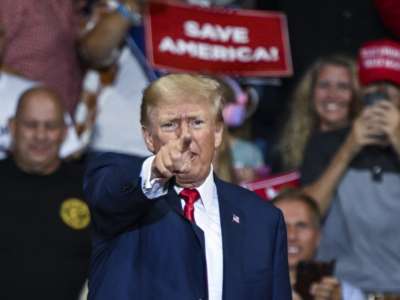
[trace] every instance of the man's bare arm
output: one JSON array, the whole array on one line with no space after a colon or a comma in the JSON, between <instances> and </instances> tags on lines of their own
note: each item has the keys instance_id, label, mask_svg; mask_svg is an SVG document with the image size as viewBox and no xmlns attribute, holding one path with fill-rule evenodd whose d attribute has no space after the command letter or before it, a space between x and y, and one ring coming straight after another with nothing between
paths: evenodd
<instances>
[{"instance_id":1,"label":"man's bare arm","mask_svg":"<svg viewBox=\"0 0 400 300\"><path fill-rule=\"evenodd\" d=\"M79 50L80 54L85 61L86 62L93 67L104 67L108 66L112 63L115 56L113 53L119 49L123 43L126 35L133 24L129 19L125 17L117 11L99 13L98 20L95 26L80 38L79 45ZM136 0L120 0L120 2L133 11L137 12L140 10Z\"/></svg>"}]
</instances>

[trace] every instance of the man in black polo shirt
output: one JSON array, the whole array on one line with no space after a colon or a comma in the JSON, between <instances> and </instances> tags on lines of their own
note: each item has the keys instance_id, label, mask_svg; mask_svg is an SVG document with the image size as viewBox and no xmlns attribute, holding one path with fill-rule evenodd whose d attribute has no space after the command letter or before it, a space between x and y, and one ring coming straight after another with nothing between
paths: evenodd
<instances>
[{"instance_id":1,"label":"man in black polo shirt","mask_svg":"<svg viewBox=\"0 0 400 300\"><path fill-rule=\"evenodd\" d=\"M43 87L36 87L25 92L19 100L15 116L9 124L13 140L12 156L0 162L0 183L2 193L0 215L0 235L2 239L0 246L0 299L58 299L77 299L86 278L90 251L90 244L88 228L90 221L90 215L81 190L83 173L81 167L72 163L62 162L58 155L59 150L66 133L66 128L63 117L64 113L59 97L50 90Z\"/></svg>"}]
</instances>

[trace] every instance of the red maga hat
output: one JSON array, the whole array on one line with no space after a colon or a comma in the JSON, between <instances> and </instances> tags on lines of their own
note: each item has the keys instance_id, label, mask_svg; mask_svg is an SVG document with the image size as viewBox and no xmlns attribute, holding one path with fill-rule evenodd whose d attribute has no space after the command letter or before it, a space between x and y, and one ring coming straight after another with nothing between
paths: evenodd
<instances>
[{"instance_id":1,"label":"red maga hat","mask_svg":"<svg viewBox=\"0 0 400 300\"><path fill-rule=\"evenodd\" d=\"M359 74L359 78L362 85L368 85L375 82L382 81L389 81L397 85L400 85L400 43L387 39L382 39L368 42L362 45L359 51L358 60Z\"/></svg>"}]
</instances>

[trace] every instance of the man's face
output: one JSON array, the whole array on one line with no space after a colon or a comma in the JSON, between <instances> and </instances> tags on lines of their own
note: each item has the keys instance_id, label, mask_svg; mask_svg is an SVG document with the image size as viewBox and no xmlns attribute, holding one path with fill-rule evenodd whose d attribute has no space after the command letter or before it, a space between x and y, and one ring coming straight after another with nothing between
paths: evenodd
<instances>
[{"instance_id":1,"label":"man's face","mask_svg":"<svg viewBox=\"0 0 400 300\"><path fill-rule=\"evenodd\" d=\"M320 232L318 227L314 223L311 212L307 205L300 201L286 201L284 200L276 203L276 206L281 209L284 216L287 228L288 244L288 249L289 269L295 269L299 262L303 260L309 260L313 258L316 249L319 243L320 237Z\"/></svg>"},{"instance_id":2,"label":"man's face","mask_svg":"<svg viewBox=\"0 0 400 300\"><path fill-rule=\"evenodd\" d=\"M215 121L215 116L209 103L201 99L193 100L189 102L184 99L174 104L161 104L155 107L149 109L149 125L144 130L145 141L150 151L157 154L160 148L171 140L183 138L188 154L188 159L190 159L190 171L183 177L176 174L177 182L188 184L199 184L205 180L210 170L210 166L213 159L216 148L221 144L223 126Z\"/></svg>"},{"instance_id":3,"label":"man's face","mask_svg":"<svg viewBox=\"0 0 400 300\"><path fill-rule=\"evenodd\" d=\"M54 170L60 161L58 153L66 133L62 112L60 107L52 100L52 96L46 93L35 93L25 100L18 116L10 122L10 127L13 138L13 149L14 157L18 165L26 171L42 174L46 174Z\"/></svg>"},{"instance_id":4,"label":"man's face","mask_svg":"<svg viewBox=\"0 0 400 300\"><path fill-rule=\"evenodd\" d=\"M321 130L329 130L339 128L346 125L349 121L350 105L353 95L351 86L351 76L349 71L343 66L327 65L321 69L315 84L314 91L314 103L315 109L320 119Z\"/></svg>"}]
</instances>

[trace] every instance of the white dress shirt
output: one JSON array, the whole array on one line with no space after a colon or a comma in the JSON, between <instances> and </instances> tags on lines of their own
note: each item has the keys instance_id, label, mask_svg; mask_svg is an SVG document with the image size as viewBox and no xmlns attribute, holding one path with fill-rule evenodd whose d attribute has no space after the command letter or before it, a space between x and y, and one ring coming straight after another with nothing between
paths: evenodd
<instances>
[{"instance_id":1,"label":"white dress shirt","mask_svg":"<svg viewBox=\"0 0 400 300\"><path fill-rule=\"evenodd\" d=\"M358 288L345 281L341 281L342 297L343 300L367 300L367 298L365 294Z\"/></svg>"},{"instance_id":2,"label":"white dress shirt","mask_svg":"<svg viewBox=\"0 0 400 300\"><path fill-rule=\"evenodd\" d=\"M211 166L210 172L205 180L197 189L200 195L200 199L194 203L194 216L196 225L201 228L204 234L207 270L209 300L222 300L223 270L223 255L220 216L217 192L213 176L213 171ZM154 179L150 180L151 174L151 166L154 159L154 155L145 160L142 166L141 174L142 182L142 188L143 192L148 198L152 199L166 194L167 190L166 181L161 179ZM183 188L175 185L174 189L178 194ZM186 202L181 200L182 208Z\"/></svg>"}]
</instances>

